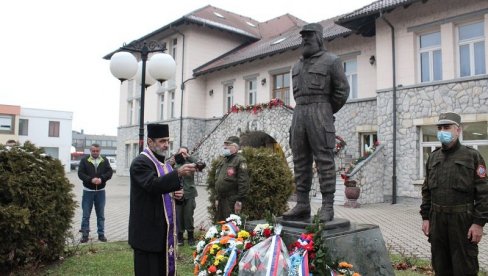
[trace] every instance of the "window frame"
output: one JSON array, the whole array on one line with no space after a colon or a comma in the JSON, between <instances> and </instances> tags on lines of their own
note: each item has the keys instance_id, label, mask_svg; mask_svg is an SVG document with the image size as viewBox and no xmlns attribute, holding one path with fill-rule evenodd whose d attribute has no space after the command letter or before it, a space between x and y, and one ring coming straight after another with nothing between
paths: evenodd
<instances>
[{"instance_id":1,"label":"window frame","mask_svg":"<svg viewBox=\"0 0 488 276\"><path fill-rule=\"evenodd\" d=\"M165 118L165 112L164 114L165 108L165 92L161 92L163 93L158 94L158 100L159 104L158 106L159 116L159 120L163 121Z\"/></svg>"},{"instance_id":2,"label":"window frame","mask_svg":"<svg viewBox=\"0 0 488 276\"><path fill-rule=\"evenodd\" d=\"M431 152L437 148L441 147L440 141L431 141L423 142L423 136L424 127L436 127L436 125L419 125L419 149L418 155L419 153L419 176L424 179L425 175L425 167L427 160L424 160L423 152L424 148L430 148ZM460 136L459 140L462 144L466 146L470 146L476 149L480 146L488 146L488 139L470 140L464 140L464 129L467 125L475 123L486 123L487 127L487 133L488 131L488 121L476 121L474 122L466 122L461 124L462 131Z\"/></svg>"},{"instance_id":3,"label":"window frame","mask_svg":"<svg viewBox=\"0 0 488 276\"><path fill-rule=\"evenodd\" d=\"M290 103L291 78L291 73L288 69L288 71L281 72L277 72L273 74L272 75L272 86L271 93L272 99L281 99L284 103L285 105L289 105ZM283 85L282 87L277 87L278 79L279 78L281 78L281 81ZM286 76L288 76L288 86L284 86L286 85L286 81L285 80ZM280 96L277 95L279 94Z\"/></svg>"},{"instance_id":4,"label":"window frame","mask_svg":"<svg viewBox=\"0 0 488 276\"><path fill-rule=\"evenodd\" d=\"M9 129L4 129L0 128L0 133L5 134L14 134L15 130L15 115L11 114L0 114L0 118L1 117L5 119L5 121L9 121L10 118L10 122ZM7 126L6 124L5 126Z\"/></svg>"},{"instance_id":5,"label":"window frame","mask_svg":"<svg viewBox=\"0 0 488 276\"><path fill-rule=\"evenodd\" d=\"M174 90L170 90L169 93L170 106L168 112L168 117L172 119L173 118L175 118L175 90L173 89Z\"/></svg>"},{"instance_id":6,"label":"window frame","mask_svg":"<svg viewBox=\"0 0 488 276\"><path fill-rule=\"evenodd\" d=\"M60 121L49 121L48 126L48 137L51 137L56 138L60 137Z\"/></svg>"},{"instance_id":7,"label":"window frame","mask_svg":"<svg viewBox=\"0 0 488 276\"><path fill-rule=\"evenodd\" d=\"M245 84L246 82L246 104L249 105L256 105L257 103L257 78L249 78L251 79L246 79ZM254 87L250 87L252 83L254 83Z\"/></svg>"},{"instance_id":8,"label":"window frame","mask_svg":"<svg viewBox=\"0 0 488 276\"><path fill-rule=\"evenodd\" d=\"M19 120L19 136L28 136L29 124L29 119L21 118Z\"/></svg>"},{"instance_id":9,"label":"window frame","mask_svg":"<svg viewBox=\"0 0 488 276\"><path fill-rule=\"evenodd\" d=\"M360 135L360 156L363 156L365 152L365 136L369 135L369 141L370 147L374 146L374 145L378 140L378 133L376 132L361 132Z\"/></svg>"},{"instance_id":10,"label":"window frame","mask_svg":"<svg viewBox=\"0 0 488 276\"><path fill-rule=\"evenodd\" d=\"M357 99L358 97L359 92L358 79L358 67L357 56L346 58L342 61L343 69L344 67L344 72L347 78L350 87L350 91L348 99ZM356 69L352 72L347 72L347 68L346 63L348 63L349 62L354 62L356 66ZM355 76L356 82L355 86L353 83L353 79Z\"/></svg>"},{"instance_id":11,"label":"window frame","mask_svg":"<svg viewBox=\"0 0 488 276\"><path fill-rule=\"evenodd\" d=\"M420 83L425 83L443 80L443 74L442 69L443 71L442 48L442 34L440 30L433 30L435 31L426 32L418 34L417 39L417 49L418 53L417 58L417 62L418 76ZM422 36L432 35L438 33L439 35L439 44L437 45L427 46L422 48L421 41ZM427 80L423 80L422 67L422 54L428 53L428 69L429 77ZM435 66L434 57L436 52L440 52L440 79L436 79L435 76L436 69Z\"/></svg>"},{"instance_id":12,"label":"window frame","mask_svg":"<svg viewBox=\"0 0 488 276\"><path fill-rule=\"evenodd\" d=\"M228 83L224 84L224 112L227 113L231 111L232 107L234 104L234 83Z\"/></svg>"},{"instance_id":13,"label":"window frame","mask_svg":"<svg viewBox=\"0 0 488 276\"><path fill-rule=\"evenodd\" d=\"M474 21L468 22L461 24L456 25L456 32L457 45L456 49L457 53L457 73L459 77L468 77L486 74L486 46L485 31L486 33L485 27L484 20L478 20ZM483 36L472 37L472 38L461 40L460 37L460 28L466 26L471 25L478 24L481 23ZM483 42L484 46L483 48L484 52L483 51L484 59L480 62L484 62L484 72L482 73L476 74L476 60L482 60L475 57L474 45L479 42ZM461 46L466 46L464 45L468 45L469 49L469 69L470 71L468 75L461 76Z\"/></svg>"}]
</instances>

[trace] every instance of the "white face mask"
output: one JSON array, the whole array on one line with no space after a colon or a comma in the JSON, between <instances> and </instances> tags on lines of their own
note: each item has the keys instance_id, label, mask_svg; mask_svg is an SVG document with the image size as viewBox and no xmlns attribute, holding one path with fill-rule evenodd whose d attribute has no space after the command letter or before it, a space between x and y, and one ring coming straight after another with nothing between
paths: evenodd
<instances>
[{"instance_id":1,"label":"white face mask","mask_svg":"<svg viewBox=\"0 0 488 276\"><path fill-rule=\"evenodd\" d=\"M227 157L228 156L232 155L231 154L230 149L226 148L223 148L222 151L222 155Z\"/></svg>"}]
</instances>

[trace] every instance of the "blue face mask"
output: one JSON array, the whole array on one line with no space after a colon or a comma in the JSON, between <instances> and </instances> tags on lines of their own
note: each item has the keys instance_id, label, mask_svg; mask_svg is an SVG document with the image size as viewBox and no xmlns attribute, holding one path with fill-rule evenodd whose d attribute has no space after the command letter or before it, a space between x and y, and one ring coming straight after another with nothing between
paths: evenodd
<instances>
[{"instance_id":1,"label":"blue face mask","mask_svg":"<svg viewBox=\"0 0 488 276\"><path fill-rule=\"evenodd\" d=\"M449 144L453 141L453 137L451 132L445 131L438 131L437 133L437 137L440 142L444 145L448 145Z\"/></svg>"},{"instance_id":2,"label":"blue face mask","mask_svg":"<svg viewBox=\"0 0 488 276\"><path fill-rule=\"evenodd\" d=\"M223 148L222 151L222 155L226 157L231 155L230 149L226 148Z\"/></svg>"}]
</instances>

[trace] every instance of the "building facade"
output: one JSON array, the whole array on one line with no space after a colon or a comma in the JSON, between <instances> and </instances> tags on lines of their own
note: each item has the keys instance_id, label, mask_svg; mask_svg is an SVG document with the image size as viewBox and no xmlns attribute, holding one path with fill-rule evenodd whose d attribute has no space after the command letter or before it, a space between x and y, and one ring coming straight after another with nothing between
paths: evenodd
<instances>
[{"instance_id":1,"label":"building facade","mask_svg":"<svg viewBox=\"0 0 488 276\"><path fill-rule=\"evenodd\" d=\"M319 22L324 26L324 39L327 49L341 57L351 88L351 95L344 108L337 113L336 132L347 141L347 154L354 158L362 155L365 148L377 141L384 145L384 179L382 197L384 201L396 201L396 197L419 197L425 161L429 153L437 147L435 122L440 112L451 111L460 113L464 124L462 142L478 149L488 160L488 94L486 69L488 45L485 41L488 34L488 2L481 0L380 0L348 14ZM219 130L234 105L253 106L278 98L291 107L295 105L292 93L291 68L300 56L300 28L307 22L287 14L267 21L261 22L207 5L138 40L157 40L167 44L168 51L177 62L177 72L174 80L147 88L145 117L148 122L164 122L170 125L173 153L181 144L197 150L210 147L200 145ZM119 174L128 174L128 168L138 149L138 121L140 92L134 81L125 81L121 87L119 124L117 145L118 151ZM255 128L265 129L277 141L287 138L276 119ZM247 126L253 119L245 116L237 125ZM241 127L226 131L230 135L240 134ZM210 144L221 144L220 140L212 140ZM212 154L205 149L206 158Z\"/></svg>"},{"instance_id":2,"label":"building facade","mask_svg":"<svg viewBox=\"0 0 488 276\"><path fill-rule=\"evenodd\" d=\"M50 110L27 108L21 107L19 119L18 137L19 137L18 141L22 144L28 141L43 149L45 153L60 160L63 165L66 172L70 172L70 159L72 135L72 122L73 112Z\"/></svg>"}]
</instances>

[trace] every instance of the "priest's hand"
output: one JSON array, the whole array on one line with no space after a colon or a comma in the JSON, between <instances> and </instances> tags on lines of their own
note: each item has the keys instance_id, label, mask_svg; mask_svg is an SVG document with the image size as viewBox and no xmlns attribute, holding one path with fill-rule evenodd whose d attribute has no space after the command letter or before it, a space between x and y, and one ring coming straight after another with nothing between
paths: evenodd
<instances>
[{"instance_id":1,"label":"priest's hand","mask_svg":"<svg viewBox=\"0 0 488 276\"><path fill-rule=\"evenodd\" d=\"M177 200L181 200L183 198L184 194L184 192L182 188L181 190L175 191L174 194L174 198Z\"/></svg>"},{"instance_id":2,"label":"priest's hand","mask_svg":"<svg viewBox=\"0 0 488 276\"><path fill-rule=\"evenodd\" d=\"M179 177L185 176L193 174L196 170L196 168L195 164L191 163L189 164L185 164L178 168L177 171Z\"/></svg>"}]
</instances>

